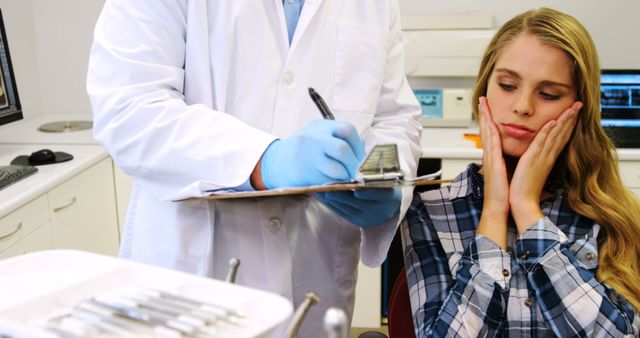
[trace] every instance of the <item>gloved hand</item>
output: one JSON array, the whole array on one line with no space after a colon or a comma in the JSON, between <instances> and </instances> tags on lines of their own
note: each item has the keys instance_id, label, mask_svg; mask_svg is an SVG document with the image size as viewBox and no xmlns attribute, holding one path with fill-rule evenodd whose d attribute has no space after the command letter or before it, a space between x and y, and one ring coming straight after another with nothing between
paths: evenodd
<instances>
[{"instance_id":1,"label":"gloved hand","mask_svg":"<svg viewBox=\"0 0 640 338\"><path fill-rule=\"evenodd\" d=\"M333 211L348 221L362 228L367 228L379 225L393 218L398 211L401 203L402 197L400 188L382 188L380 189L372 189L349 191L326 192L318 193L315 195L321 202Z\"/></svg>"},{"instance_id":2,"label":"gloved hand","mask_svg":"<svg viewBox=\"0 0 640 338\"><path fill-rule=\"evenodd\" d=\"M358 167L365 154L363 142L360 138L354 126L349 123L332 120L316 120L308 124L286 139L274 141L267 149L262 157L261 170L262 180L266 187L270 189L284 187L304 186L322 184L335 181L345 181L356 177Z\"/></svg>"}]
</instances>

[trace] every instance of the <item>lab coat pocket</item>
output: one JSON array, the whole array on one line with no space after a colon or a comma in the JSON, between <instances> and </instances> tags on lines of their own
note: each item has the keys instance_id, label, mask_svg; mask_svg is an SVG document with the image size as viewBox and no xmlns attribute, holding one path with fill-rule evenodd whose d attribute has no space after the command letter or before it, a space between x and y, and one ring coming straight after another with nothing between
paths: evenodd
<instances>
[{"instance_id":1,"label":"lab coat pocket","mask_svg":"<svg viewBox=\"0 0 640 338\"><path fill-rule=\"evenodd\" d=\"M332 101L333 109L337 111L374 113L383 81L386 55L386 48L388 41L388 33L378 28L369 26L349 24L339 24L337 33L334 87Z\"/></svg>"}]
</instances>

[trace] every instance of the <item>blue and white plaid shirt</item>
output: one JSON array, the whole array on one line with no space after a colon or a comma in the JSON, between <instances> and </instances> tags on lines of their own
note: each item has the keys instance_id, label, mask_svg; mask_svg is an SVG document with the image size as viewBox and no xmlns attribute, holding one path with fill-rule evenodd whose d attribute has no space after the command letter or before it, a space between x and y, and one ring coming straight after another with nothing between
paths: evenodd
<instances>
[{"instance_id":1,"label":"blue and white plaid shirt","mask_svg":"<svg viewBox=\"0 0 640 338\"><path fill-rule=\"evenodd\" d=\"M561 191L540 203L545 216L518 238L513 220L509 225L508 250L504 251L492 241L476 233L483 205L483 177L478 173L479 165L471 164L452 185L416 195L402 227L408 282L415 328L418 337L477 337L481 336L538 337L554 336L565 337L638 337L640 329L640 318L629 303L608 286L599 282L595 277L598 261L597 237L600 226L593 221L573 212Z\"/></svg>"}]
</instances>

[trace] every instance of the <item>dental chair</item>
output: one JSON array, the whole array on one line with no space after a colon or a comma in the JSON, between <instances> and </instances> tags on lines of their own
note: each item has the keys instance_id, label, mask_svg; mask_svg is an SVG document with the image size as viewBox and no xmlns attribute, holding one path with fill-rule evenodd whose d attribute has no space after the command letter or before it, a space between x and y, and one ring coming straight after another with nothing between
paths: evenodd
<instances>
[{"instance_id":1,"label":"dental chair","mask_svg":"<svg viewBox=\"0 0 640 338\"><path fill-rule=\"evenodd\" d=\"M389 337L379 332L375 332L371 331L360 334L358 338L416 338L412 318L412 314L405 268L403 268L394 282L389 299L388 312L387 316Z\"/></svg>"}]
</instances>

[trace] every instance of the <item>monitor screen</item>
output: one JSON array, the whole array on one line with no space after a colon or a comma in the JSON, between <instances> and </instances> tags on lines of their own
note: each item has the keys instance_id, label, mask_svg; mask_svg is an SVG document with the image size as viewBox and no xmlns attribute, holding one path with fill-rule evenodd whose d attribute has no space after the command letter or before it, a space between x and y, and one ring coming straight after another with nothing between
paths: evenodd
<instances>
[{"instance_id":1,"label":"monitor screen","mask_svg":"<svg viewBox=\"0 0 640 338\"><path fill-rule=\"evenodd\" d=\"M0 125L22 119L23 117L22 111L19 99L8 46L7 38L1 11L0 9L0 95Z\"/></svg>"},{"instance_id":2,"label":"monitor screen","mask_svg":"<svg viewBox=\"0 0 640 338\"><path fill-rule=\"evenodd\" d=\"M640 69L636 70L612 70L604 69L601 73L601 100L602 118L601 122L603 127L640 127Z\"/></svg>"}]
</instances>

